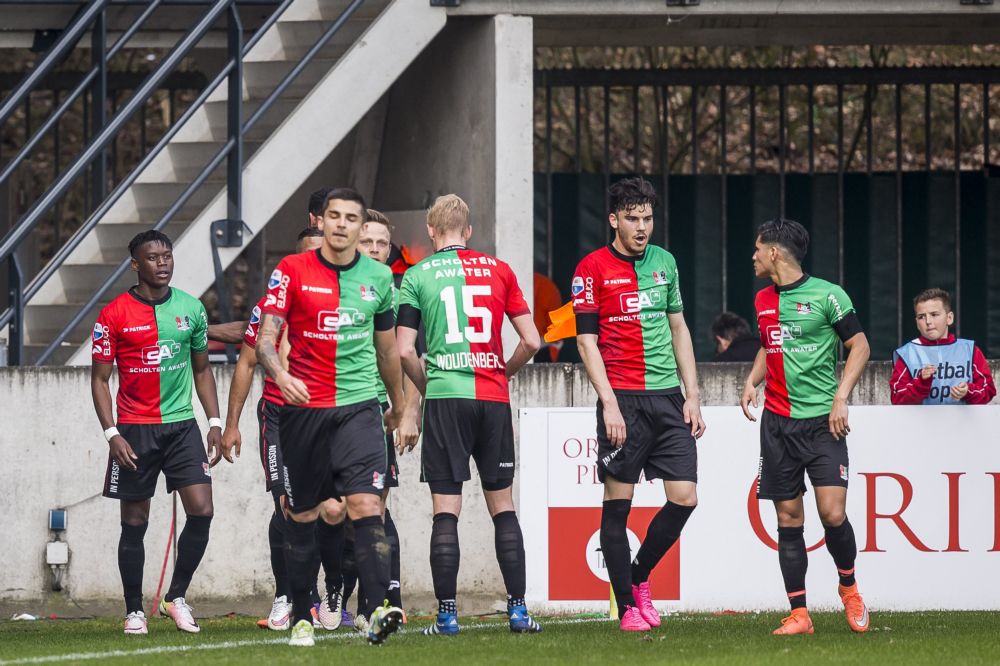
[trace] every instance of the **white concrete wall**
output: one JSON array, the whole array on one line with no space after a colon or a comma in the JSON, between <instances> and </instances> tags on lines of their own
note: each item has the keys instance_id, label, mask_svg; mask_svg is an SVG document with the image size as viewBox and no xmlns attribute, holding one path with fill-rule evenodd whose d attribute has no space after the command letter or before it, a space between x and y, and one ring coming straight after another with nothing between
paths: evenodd
<instances>
[{"instance_id":1,"label":"white concrete wall","mask_svg":"<svg viewBox=\"0 0 1000 666\"><path fill-rule=\"evenodd\" d=\"M119 522L116 503L100 496L108 452L91 404L88 368L1 369L0 374L0 403L3 407L3 426L0 432L1 485L5 500L0 516L0 603L42 599L47 593L50 578L44 563L48 508L67 507L69 528L64 536L72 552L63 594L76 601L117 601L122 596L116 561ZM208 552L192 584L190 598L197 600L269 595L271 584L266 533L271 506L270 496L264 491L253 409L261 388L257 382L240 421L245 444L241 458L232 466L223 462L214 470L215 516ZM401 458L402 485L391 498L391 507L401 534L404 591L427 595L432 589L428 560L431 509L428 492L418 480L419 448L415 454ZM475 481L467 485L461 522L462 562L458 589L502 598L503 588L493 549L493 531ZM541 406L593 406L595 396L579 365L529 365L512 383L512 407ZM161 566L169 528L170 502L161 484L152 506L146 549L144 588L147 600L152 599ZM698 371L705 405L735 405L748 366L737 364L703 364ZM871 363L853 397L856 404L888 404L889 363ZM215 369L222 404L228 394L230 370L224 366ZM994 376L1000 378L1000 363L994 362Z\"/></svg>"}]
</instances>

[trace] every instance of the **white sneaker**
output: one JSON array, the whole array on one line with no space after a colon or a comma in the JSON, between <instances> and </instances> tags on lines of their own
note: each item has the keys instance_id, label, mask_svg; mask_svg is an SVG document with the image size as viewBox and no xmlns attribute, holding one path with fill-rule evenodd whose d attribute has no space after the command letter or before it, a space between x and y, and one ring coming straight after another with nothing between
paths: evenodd
<instances>
[{"instance_id":1,"label":"white sneaker","mask_svg":"<svg viewBox=\"0 0 1000 666\"><path fill-rule=\"evenodd\" d=\"M292 629L289 645L297 647L311 647L315 645L314 636L314 629L311 623L306 620L301 620L296 623Z\"/></svg>"},{"instance_id":2,"label":"white sneaker","mask_svg":"<svg viewBox=\"0 0 1000 666\"><path fill-rule=\"evenodd\" d=\"M333 631L340 627L342 620L342 597L338 590L331 595L327 595L323 600L318 611L318 618L323 629Z\"/></svg>"},{"instance_id":3,"label":"white sneaker","mask_svg":"<svg viewBox=\"0 0 1000 666\"><path fill-rule=\"evenodd\" d=\"M283 595L274 599L271 611L267 619L267 627L272 630L279 631L285 631L291 629L291 613L292 605L287 601L287 597Z\"/></svg>"},{"instance_id":4,"label":"white sneaker","mask_svg":"<svg viewBox=\"0 0 1000 666\"><path fill-rule=\"evenodd\" d=\"M354 629L358 632L367 636L369 628L369 623L365 616L360 613L354 617Z\"/></svg>"},{"instance_id":5,"label":"white sneaker","mask_svg":"<svg viewBox=\"0 0 1000 666\"><path fill-rule=\"evenodd\" d=\"M143 611L135 611L127 615L124 626L124 633L127 635L144 635L148 634L147 621Z\"/></svg>"},{"instance_id":6,"label":"white sneaker","mask_svg":"<svg viewBox=\"0 0 1000 666\"><path fill-rule=\"evenodd\" d=\"M188 605L183 597L179 597L171 601L161 600L159 608L161 613L173 619L178 630L190 633L200 633L200 628L192 614L192 606Z\"/></svg>"}]
</instances>

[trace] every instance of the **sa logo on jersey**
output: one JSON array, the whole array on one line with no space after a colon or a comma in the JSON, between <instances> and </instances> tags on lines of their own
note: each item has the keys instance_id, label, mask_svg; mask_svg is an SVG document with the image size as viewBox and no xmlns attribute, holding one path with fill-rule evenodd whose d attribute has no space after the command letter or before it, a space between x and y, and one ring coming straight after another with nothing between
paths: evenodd
<instances>
[{"instance_id":1,"label":"sa logo on jersey","mask_svg":"<svg viewBox=\"0 0 1000 666\"><path fill-rule=\"evenodd\" d=\"M577 296L584 291L584 282L583 278L579 276L575 276L572 281L571 290L573 297Z\"/></svg>"},{"instance_id":2,"label":"sa logo on jersey","mask_svg":"<svg viewBox=\"0 0 1000 666\"><path fill-rule=\"evenodd\" d=\"M652 308L662 300L659 291L655 291L628 292L620 295L620 305L623 313L629 314L633 313L637 313L644 309Z\"/></svg>"},{"instance_id":3,"label":"sa logo on jersey","mask_svg":"<svg viewBox=\"0 0 1000 666\"><path fill-rule=\"evenodd\" d=\"M375 301L377 297L376 289L374 285L368 285L367 287L364 285L360 285L360 296L362 300L367 301Z\"/></svg>"},{"instance_id":4,"label":"sa logo on jersey","mask_svg":"<svg viewBox=\"0 0 1000 666\"><path fill-rule=\"evenodd\" d=\"M276 268L271 275L268 281L268 289L273 289L279 286L281 283L283 276L282 272Z\"/></svg>"},{"instance_id":5,"label":"sa logo on jersey","mask_svg":"<svg viewBox=\"0 0 1000 666\"><path fill-rule=\"evenodd\" d=\"M781 346L785 340L792 340L801 336L802 331L800 326L792 324L780 324L767 327L766 334L772 345L777 346Z\"/></svg>"},{"instance_id":6,"label":"sa logo on jersey","mask_svg":"<svg viewBox=\"0 0 1000 666\"><path fill-rule=\"evenodd\" d=\"M179 342L170 340L160 340L156 345L144 347L141 351L143 363L147 365L157 365L163 360L168 360L180 354L181 350L181 346Z\"/></svg>"},{"instance_id":7,"label":"sa logo on jersey","mask_svg":"<svg viewBox=\"0 0 1000 666\"><path fill-rule=\"evenodd\" d=\"M350 326L360 326L364 324L366 319L365 313L359 311L353 308L338 308L332 312L328 310L320 311L318 315L317 326L318 330L322 332L337 332L341 327Z\"/></svg>"}]
</instances>

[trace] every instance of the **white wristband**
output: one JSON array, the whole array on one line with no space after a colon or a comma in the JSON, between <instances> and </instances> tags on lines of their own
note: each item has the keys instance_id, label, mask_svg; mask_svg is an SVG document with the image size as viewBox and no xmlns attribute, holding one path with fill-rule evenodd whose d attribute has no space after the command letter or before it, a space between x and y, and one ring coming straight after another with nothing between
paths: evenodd
<instances>
[{"instance_id":1,"label":"white wristband","mask_svg":"<svg viewBox=\"0 0 1000 666\"><path fill-rule=\"evenodd\" d=\"M104 431L104 436L109 443L113 437L121 435L116 427L112 426Z\"/></svg>"},{"instance_id":2,"label":"white wristband","mask_svg":"<svg viewBox=\"0 0 1000 666\"><path fill-rule=\"evenodd\" d=\"M221 429L223 425L221 418L217 417L212 417L208 419L208 423L210 428L217 427Z\"/></svg>"}]
</instances>

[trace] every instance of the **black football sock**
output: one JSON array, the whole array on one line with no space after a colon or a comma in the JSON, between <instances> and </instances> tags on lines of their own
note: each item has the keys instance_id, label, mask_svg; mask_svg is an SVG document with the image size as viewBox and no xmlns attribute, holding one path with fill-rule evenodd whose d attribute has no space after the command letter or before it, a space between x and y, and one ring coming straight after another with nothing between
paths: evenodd
<instances>
[{"instance_id":1,"label":"black football sock","mask_svg":"<svg viewBox=\"0 0 1000 666\"><path fill-rule=\"evenodd\" d=\"M142 586L144 559L144 535L149 524L145 522L139 525L131 525L121 522L121 533L118 550L118 561L127 613L142 611Z\"/></svg>"},{"instance_id":2,"label":"black football sock","mask_svg":"<svg viewBox=\"0 0 1000 666\"><path fill-rule=\"evenodd\" d=\"M808 564L807 552L804 537L804 527L778 527L778 547L779 563L791 609L806 608L806 596L805 581Z\"/></svg>"},{"instance_id":3,"label":"black football sock","mask_svg":"<svg viewBox=\"0 0 1000 666\"><path fill-rule=\"evenodd\" d=\"M400 577L401 568L399 535L388 508L386 508L384 516L384 528L391 552L390 578L387 596L391 606L402 608Z\"/></svg>"},{"instance_id":4,"label":"black football sock","mask_svg":"<svg viewBox=\"0 0 1000 666\"><path fill-rule=\"evenodd\" d=\"M325 584L327 597L340 590L343 583L342 570L342 563L344 540L344 527L343 522L333 525L328 524L321 519L316 522L316 541L325 576Z\"/></svg>"},{"instance_id":5,"label":"black football sock","mask_svg":"<svg viewBox=\"0 0 1000 666\"><path fill-rule=\"evenodd\" d=\"M212 516L187 516L186 521L177 542L177 557L171 582L167 595L168 601L180 597L185 597L190 582L207 548Z\"/></svg>"},{"instance_id":6,"label":"black football sock","mask_svg":"<svg viewBox=\"0 0 1000 666\"><path fill-rule=\"evenodd\" d=\"M314 537L312 558L309 565L309 570L311 585L309 592L311 604L315 606L320 603L321 599L318 590L318 576L322 562L318 546L315 541ZM315 533L315 524L313 524L313 529ZM318 518L316 522L320 522Z\"/></svg>"},{"instance_id":7,"label":"black football sock","mask_svg":"<svg viewBox=\"0 0 1000 666\"><path fill-rule=\"evenodd\" d=\"M525 594L526 584L525 561L525 554L522 533L516 513L512 511L507 511L496 514L493 518L495 529L495 545L496 555L502 574L507 594L509 599L522 600Z\"/></svg>"},{"instance_id":8,"label":"black football sock","mask_svg":"<svg viewBox=\"0 0 1000 666\"><path fill-rule=\"evenodd\" d=\"M632 564L631 574L632 578L632 584L637 585L647 581L652 571L662 558L677 541L685 524L696 506L685 506L667 502L654 517L650 523L646 536Z\"/></svg>"},{"instance_id":9,"label":"black football sock","mask_svg":"<svg viewBox=\"0 0 1000 666\"><path fill-rule=\"evenodd\" d=\"M454 608L457 590L457 578L460 561L460 550L458 534L458 517L454 514L442 512L434 514L430 548L430 562L435 596L439 602L439 612L454 612L440 609L447 607Z\"/></svg>"},{"instance_id":10,"label":"black football sock","mask_svg":"<svg viewBox=\"0 0 1000 666\"><path fill-rule=\"evenodd\" d=\"M353 521L355 536L355 550L360 588L359 599L363 598L363 606L359 609L366 618L370 618L373 611L384 603L388 586L391 556L389 546L386 540L383 522L381 516L370 516Z\"/></svg>"},{"instance_id":11,"label":"black football sock","mask_svg":"<svg viewBox=\"0 0 1000 666\"><path fill-rule=\"evenodd\" d=\"M841 586L850 587L856 583L855 574L855 564L857 549L854 531L848 519L846 517L842 524L836 527L825 527L826 546L832 557L837 568Z\"/></svg>"},{"instance_id":12,"label":"black football sock","mask_svg":"<svg viewBox=\"0 0 1000 666\"><path fill-rule=\"evenodd\" d=\"M292 600L294 623L304 620L312 622L312 604L310 592L315 583L315 574L314 563L316 559L315 527L313 522L298 522L290 519L286 522L285 539L285 554Z\"/></svg>"},{"instance_id":13,"label":"black football sock","mask_svg":"<svg viewBox=\"0 0 1000 666\"><path fill-rule=\"evenodd\" d=\"M631 500L604 500L603 505L600 533L600 545L618 607L619 617L623 617L627 606L635 606L631 585L630 549L626 531L626 526L631 507Z\"/></svg>"},{"instance_id":14,"label":"black football sock","mask_svg":"<svg viewBox=\"0 0 1000 666\"><path fill-rule=\"evenodd\" d=\"M269 523L268 536L270 551L270 561L275 584L275 598L283 596L287 599L290 594L287 565L285 559L285 519L282 514L274 513Z\"/></svg>"}]
</instances>

